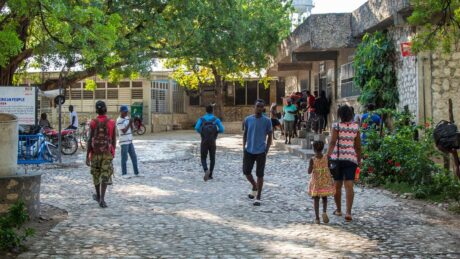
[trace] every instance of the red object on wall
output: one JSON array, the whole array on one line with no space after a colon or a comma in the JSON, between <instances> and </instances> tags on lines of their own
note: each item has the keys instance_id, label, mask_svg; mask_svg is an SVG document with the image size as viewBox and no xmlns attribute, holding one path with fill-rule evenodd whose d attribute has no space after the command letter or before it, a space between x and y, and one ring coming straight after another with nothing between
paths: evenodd
<instances>
[{"instance_id":1,"label":"red object on wall","mask_svg":"<svg viewBox=\"0 0 460 259\"><path fill-rule=\"evenodd\" d=\"M402 55L404 57L411 56L415 55L412 52L412 43L410 42L404 42L400 44Z\"/></svg>"}]
</instances>

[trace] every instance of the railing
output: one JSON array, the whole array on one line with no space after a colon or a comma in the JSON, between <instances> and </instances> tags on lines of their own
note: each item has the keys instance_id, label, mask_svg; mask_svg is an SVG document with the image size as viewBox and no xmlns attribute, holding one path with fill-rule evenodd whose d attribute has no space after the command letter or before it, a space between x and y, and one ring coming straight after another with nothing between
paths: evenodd
<instances>
[{"instance_id":1,"label":"railing","mask_svg":"<svg viewBox=\"0 0 460 259\"><path fill-rule=\"evenodd\" d=\"M43 134L37 134L35 135L19 135L18 150L18 159L17 164L34 164L51 163L53 162L53 158L50 152L45 144L45 138Z\"/></svg>"}]
</instances>

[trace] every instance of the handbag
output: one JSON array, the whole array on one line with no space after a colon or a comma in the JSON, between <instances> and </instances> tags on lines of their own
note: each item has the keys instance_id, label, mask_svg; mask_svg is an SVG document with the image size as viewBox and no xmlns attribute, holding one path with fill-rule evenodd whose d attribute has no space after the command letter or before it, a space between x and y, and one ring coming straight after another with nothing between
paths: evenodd
<instances>
[{"instance_id":1,"label":"handbag","mask_svg":"<svg viewBox=\"0 0 460 259\"><path fill-rule=\"evenodd\" d=\"M340 124L338 124L339 128L338 126L337 147L337 160L333 160L329 158L329 168L332 175L335 180L339 174L340 171L338 157L339 159L340 153Z\"/></svg>"}]
</instances>

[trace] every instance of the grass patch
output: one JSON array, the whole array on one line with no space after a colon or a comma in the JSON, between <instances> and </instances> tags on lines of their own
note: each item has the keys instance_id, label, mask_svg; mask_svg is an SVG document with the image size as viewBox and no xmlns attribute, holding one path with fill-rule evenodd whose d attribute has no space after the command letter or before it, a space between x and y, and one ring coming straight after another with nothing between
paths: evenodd
<instances>
[{"instance_id":1,"label":"grass patch","mask_svg":"<svg viewBox=\"0 0 460 259\"><path fill-rule=\"evenodd\" d=\"M384 188L391 191L395 193L401 194L408 193L412 193L414 192L414 188L410 185L404 182L387 182L384 186Z\"/></svg>"}]
</instances>

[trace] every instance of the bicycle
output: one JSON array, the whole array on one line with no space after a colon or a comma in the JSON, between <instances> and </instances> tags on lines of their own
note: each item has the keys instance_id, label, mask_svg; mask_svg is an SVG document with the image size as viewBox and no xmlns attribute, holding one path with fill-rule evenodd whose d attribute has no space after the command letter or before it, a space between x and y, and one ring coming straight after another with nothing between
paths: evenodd
<instances>
[{"instance_id":1,"label":"bicycle","mask_svg":"<svg viewBox=\"0 0 460 259\"><path fill-rule=\"evenodd\" d=\"M86 149L89 138L90 130L89 132L90 124L88 120L87 122L83 123L81 123L79 128L76 133L76 138L82 150L84 150Z\"/></svg>"},{"instance_id":2,"label":"bicycle","mask_svg":"<svg viewBox=\"0 0 460 259\"><path fill-rule=\"evenodd\" d=\"M141 135L145 134L146 130L145 125L144 127L142 118L136 116L133 120L133 132L139 135Z\"/></svg>"}]
</instances>

